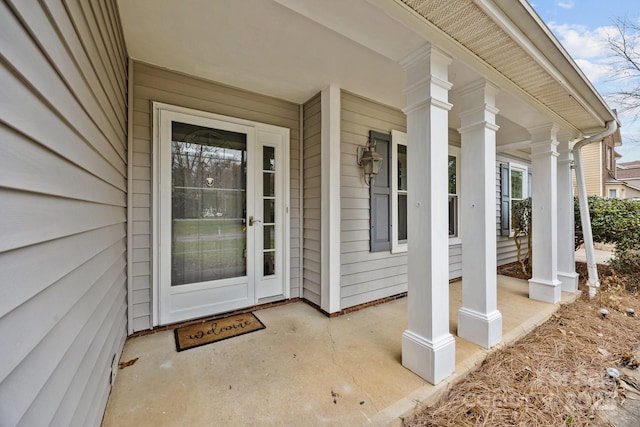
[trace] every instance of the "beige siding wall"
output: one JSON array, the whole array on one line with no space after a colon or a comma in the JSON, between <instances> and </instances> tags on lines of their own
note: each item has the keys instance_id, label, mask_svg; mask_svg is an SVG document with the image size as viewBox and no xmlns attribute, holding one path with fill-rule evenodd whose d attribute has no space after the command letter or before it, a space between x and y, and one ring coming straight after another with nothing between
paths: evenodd
<instances>
[{"instance_id":1,"label":"beige siding wall","mask_svg":"<svg viewBox=\"0 0 640 427\"><path fill-rule=\"evenodd\" d=\"M133 260L132 271L133 299L132 303L134 331L149 329L151 325L152 298L151 291L151 222L152 214L151 193L152 124L151 102L155 101L248 120L289 128L290 134L291 236L291 296L296 297L300 295L299 248L299 140L299 108L296 104L199 79L135 61L133 76L133 204L132 208L133 234Z\"/></svg>"},{"instance_id":2,"label":"beige siding wall","mask_svg":"<svg viewBox=\"0 0 640 427\"><path fill-rule=\"evenodd\" d=\"M341 97L341 304L342 309L370 301L401 293L407 291L407 253L392 254L388 251L378 252L370 252L370 228L369 189L364 182L361 169L357 164L357 147L366 143L370 130L386 133L395 130L406 132L406 118L402 111L390 108L342 90Z\"/></svg>"},{"instance_id":3,"label":"beige siding wall","mask_svg":"<svg viewBox=\"0 0 640 427\"><path fill-rule=\"evenodd\" d=\"M624 198L631 199L640 199L640 183L638 183L638 187L634 188L632 188L626 187L624 193Z\"/></svg>"},{"instance_id":4,"label":"beige siding wall","mask_svg":"<svg viewBox=\"0 0 640 427\"><path fill-rule=\"evenodd\" d=\"M321 197L321 95L318 94L303 105L303 121L304 125L303 138L303 190L303 280L304 286L303 297L319 306L321 302L320 298L321 288L321 230L320 219L321 205L320 201Z\"/></svg>"},{"instance_id":5,"label":"beige siding wall","mask_svg":"<svg viewBox=\"0 0 640 427\"><path fill-rule=\"evenodd\" d=\"M584 176L587 190L587 195L592 196L604 196L603 191L603 184L602 179L603 173L602 142L587 144L581 151L582 155ZM577 195L577 189L575 177L575 171L573 180L574 186L574 194Z\"/></svg>"},{"instance_id":6,"label":"beige siding wall","mask_svg":"<svg viewBox=\"0 0 640 427\"><path fill-rule=\"evenodd\" d=\"M14 1L0 3L0 142L0 337L0 425L7 426L99 426L110 389L111 362L120 353L126 336L126 127L126 54L115 2L110 0L90 2L70 0L39 2Z\"/></svg>"}]
</instances>

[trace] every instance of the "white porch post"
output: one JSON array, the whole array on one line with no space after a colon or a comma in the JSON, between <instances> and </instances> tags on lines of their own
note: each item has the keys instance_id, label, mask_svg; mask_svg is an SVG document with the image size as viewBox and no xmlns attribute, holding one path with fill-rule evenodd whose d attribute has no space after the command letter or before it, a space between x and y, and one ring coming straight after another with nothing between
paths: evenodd
<instances>
[{"instance_id":1,"label":"white porch post","mask_svg":"<svg viewBox=\"0 0 640 427\"><path fill-rule=\"evenodd\" d=\"M458 313L458 336L486 348L491 348L502 340L502 317L497 308L497 287L496 212L496 133L499 127L495 124L495 117L498 111L495 107L495 97L499 89L484 79L473 83L459 90L461 105L461 127L459 131L461 135L461 197L462 277L462 306Z\"/></svg>"},{"instance_id":2,"label":"white porch post","mask_svg":"<svg viewBox=\"0 0 640 427\"><path fill-rule=\"evenodd\" d=\"M578 275L575 270L574 223L574 213L573 186L571 168L572 155L571 154L571 142L566 138L559 143L558 148L559 155L558 160L558 171L557 171L558 183L558 279L561 283L561 291L575 293L578 289Z\"/></svg>"},{"instance_id":3,"label":"white porch post","mask_svg":"<svg viewBox=\"0 0 640 427\"><path fill-rule=\"evenodd\" d=\"M407 106L404 110L407 117L408 151L408 219L409 237L408 248L408 328L402 335L402 365L435 385L454 372L455 366L455 340L449 332L448 233L447 191L448 127L448 111L452 108L448 101L448 92L452 86L448 81L448 66L452 59L431 45L425 45L410 55L400 64L406 69L407 83L404 91L407 98Z\"/></svg>"},{"instance_id":4,"label":"white porch post","mask_svg":"<svg viewBox=\"0 0 640 427\"><path fill-rule=\"evenodd\" d=\"M339 86L330 85L322 90L321 95L321 233L321 309L327 313L340 312L340 223L341 219L340 206L340 143L341 131L340 127L341 93Z\"/></svg>"},{"instance_id":5,"label":"white porch post","mask_svg":"<svg viewBox=\"0 0 640 427\"><path fill-rule=\"evenodd\" d=\"M531 299L552 303L558 303L561 298L561 287L557 276L558 232L558 217L557 172L558 142L556 137L557 131L554 125L547 125L530 130L532 137L532 167L533 171L532 196L532 255L533 259L532 272L532 277L529 281L529 295Z\"/></svg>"}]
</instances>

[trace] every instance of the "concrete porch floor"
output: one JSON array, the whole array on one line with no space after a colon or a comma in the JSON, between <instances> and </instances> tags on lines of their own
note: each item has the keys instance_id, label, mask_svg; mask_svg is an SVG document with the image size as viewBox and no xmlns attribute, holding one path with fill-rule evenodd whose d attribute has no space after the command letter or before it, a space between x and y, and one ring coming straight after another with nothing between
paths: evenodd
<instances>
[{"instance_id":1,"label":"concrete porch floor","mask_svg":"<svg viewBox=\"0 0 640 427\"><path fill-rule=\"evenodd\" d=\"M255 311L256 316L266 325L267 329L181 352L176 352L173 331L166 331L130 339L126 342L121 361L140 358L135 364L119 371L108 402L102 427L119 426L385 426L395 422L422 402L427 401L486 358L488 351L460 338L456 337L456 373L437 386L432 386L401 365L401 336L406 327L407 300L404 298L330 319L303 302ZM498 276L498 307L503 317L503 344L514 341L550 317L559 306L530 300L527 281ZM450 284L450 329L455 337L457 325L457 312L461 305L461 281ZM563 303L576 296L563 293Z\"/></svg>"}]
</instances>

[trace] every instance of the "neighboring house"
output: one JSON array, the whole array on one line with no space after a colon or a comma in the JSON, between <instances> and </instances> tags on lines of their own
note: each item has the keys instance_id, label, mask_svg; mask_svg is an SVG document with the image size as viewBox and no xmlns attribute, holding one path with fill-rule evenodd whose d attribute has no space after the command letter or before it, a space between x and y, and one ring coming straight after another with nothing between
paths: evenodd
<instances>
[{"instance_id":1,"label":"neighboring house","mask_svg":"<svg viewBox=\"0 0 640 427\"><path fill-rule=\"evenodd\" d=\"M633 162L618 163L616 173L616 182L609 184L609 197L625 198L630 199L640 199L640 161L631 161Z\"/></svg>"},{"instance_id":2,"label":"neighboring house","mask_svg":"<svg viewBox=\"0 0 640 427\"><path fill-rule=\"evenodd\" d=\"M402 364L430 382L438 383L454 372L455 338L449 333L449 279L463 277L463 305L458 315L458 336L488 348L501 341L502 319L496 300L496 265L516 260L509 224L511 203L532 194L534 262L529 297L558 303L561 291L576 291L577 281L573 259L573 213L570 152L572 141L602 132L616 117L527 2L510 0L402 1L386 0L268 0L209 2L126 0L22 2L6 0L0 12L1 90L0 223L0 425L99 425L108 396L113 370L128 335L163 325L240 308L295 298L305 299L327 314L408 292L408 328L402 339ZM369 188L358 163L359 148L372 143L383 157L382 169Z\"/></svg>"},{"instance_id":3,"label":"neighboring house","mask_svg":"<svg viewBox=\"0 0 640 427\"><path fill-rule=\"evenodd\" d=\"M616 147L622 146L620 132L618 129L614 134L598 142L592 143L582 148L584 177L588 196L611 197L611 189L616 188L616 167L617 159L621 157L616 151ZM574 194L577 194L576 180L574 175Z\"/></svg>"}]
</instances>

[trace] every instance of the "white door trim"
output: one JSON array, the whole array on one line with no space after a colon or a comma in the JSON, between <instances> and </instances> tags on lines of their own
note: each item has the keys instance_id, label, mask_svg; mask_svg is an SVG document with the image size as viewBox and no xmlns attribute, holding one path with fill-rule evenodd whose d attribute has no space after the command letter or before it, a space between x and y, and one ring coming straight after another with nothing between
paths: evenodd
<instances>
[{"instance_id":1,"label":"white door trim","mask_svg":"<svg viewBox=\"0 0 640 427\"><path fill-rule=\"evenodd\" d=\"M253 128L258 139L260 134L278 134L282 136L284 144L282 152L283 156L284 206L283 230L282 237L284 243L282 265L282 294L269 298L263 298L260 302L255 296L254 304L290 297L290 183L289 157L290 129L281 127L202 111L158 102L152 102L152 180L151 187L152 199L152 227L151 240L152 284L152 325L157 326L161 324L160 311L161 286L160 250L162 243L162 232L160 222L161 195L160 186L161 157L160 153L161 115L163 111L188 115L195 118L211 119ZM246 178L254 177L254 170Z\"/></svg>"}]
</instances>

